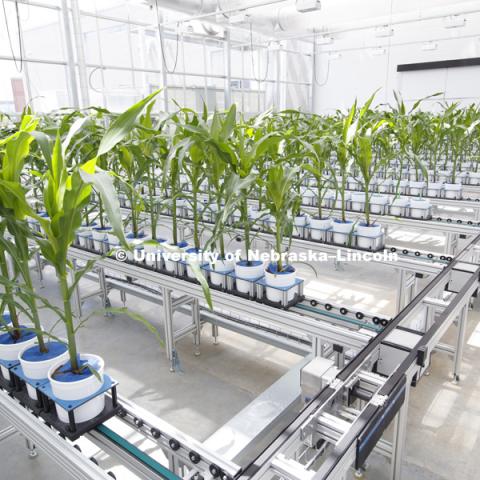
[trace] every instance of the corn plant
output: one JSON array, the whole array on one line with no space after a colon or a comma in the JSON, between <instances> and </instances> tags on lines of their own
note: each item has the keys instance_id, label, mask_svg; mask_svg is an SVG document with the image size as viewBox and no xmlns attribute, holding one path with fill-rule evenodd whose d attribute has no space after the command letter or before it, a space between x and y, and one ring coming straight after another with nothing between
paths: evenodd
<instances>
[{"instance_id":1,"label":"corn plant","mask_svg":"<svg viewBox=\"0 0 480 480\"><path fill-rule=\"evenodd\" d=\"M275 249L278 259L276 262L276 272L283 272L284 266L282 257L283 251L282 245L285 237L291 239L293 228L293 218L301 203L301 198L298 193L297 184L299 180L298 173L300 167L286 167L280 162L276 165L271 167L266 177L264 196L264 202L270 213L275 219L276 224L275 239Z\"/></svg>"},{"instance_id":2,"label":"corn plant","mask_svg":"<svg viewBox=\"0 0 480 480\"><path fill-rule=\"evenodd\" d=\"M158 92L154 92L115 119L100 142L96 157L82 164L68 168L65 157L68 152L68 142L62 143L58 131L53 148L47 136L37 136L48 166L44 176L43 199L49 219L36 215L45 234L36 239L43 256L55 269L59 284L63 307L61 319L65 324L70 362L73 372L78 373L82 368L79 361L75 336L77 329L74 324L74 318L71 301L74 290L85 272L92 267L94 262L88 262L85 267L74 272L73 282L69 285L68 276L72 267L68 257L68 250L74 240L76 230L81 224L83 209L89 201L93 185L97 193L102 199L112 228L122 245L127 246L123 231L118 199L113 184L113 177L104 171L95 172L97 158L113 149L131 131L139 114Z\"/></svg>"}]
</instances>

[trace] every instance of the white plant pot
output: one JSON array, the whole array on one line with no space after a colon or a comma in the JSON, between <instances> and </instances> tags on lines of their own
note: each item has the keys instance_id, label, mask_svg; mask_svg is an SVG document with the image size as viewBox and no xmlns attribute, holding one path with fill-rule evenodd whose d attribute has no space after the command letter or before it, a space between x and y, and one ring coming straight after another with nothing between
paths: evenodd
<instances>
[{"instance_id":1,"label":"white plant pot","mask_svg":"<svg viewBox=\"0 0 480 480\"><path fill-rule=\"evenodd\" d=\"M7 340L10 335L8 332L0 334L0 359L6 361L16 361L20 352L25 348L33 345L37 339L35 335L22 341L18 341L17 343L3 343L2 339L3 340ZM10 380L9 370L3 366L1 366L1 371L3 376L6 380ZM31 328L31 326L26 326L26 328Z\"/></svg>"},{"instance_id":2,"label":"white plant pot","mask_svg":"<svg viewBox=\"0 0 480 480\"><path fill-rule=\"evenodd\" d=\"M383 213L385 209L385 205L387 205L389 200L388 196L387 195L379 194L373 194L370 198L370 212L373 213L377 214L381 214Z\"/></svg>"},{"instance_id":3,"label":"white plant pot","mask_svg":"<svg viewBox=\"0 0 480 480\"><path fill-rule=\"evenodd\" d=\"M296 271L283 273L275 274L268 271L266 268L264 272L265 276L265 281L267 285L266 290L266 296L269 301L276 302L281 302L283 298L283 291L275 288L269 288L269 286L274 287L289 287L295 285L296 275ZM294 299L295 295L295 289L288 290L287 299L288 302Z\"/></svg>"},{"instance_id":4,"label":"white plant pot","mask_svg":"<svg viewBox=\"0 0 480 480\"><path fill-rule=\"evenodd\" d=\"M359 187L359 181L352 177L348 177L347 180L347 188L350 190L357 190Z\"/></svg>"},{"instance_id":5,"label":"white plant pot","mask_svg":"<svg viewBox=\"0 0 480 480\"><path fill-rule=\"evenodd\" d=\"M259 219L263 212L255 208L251 208L249 212L249 215L252 220L256 220Z\"/></svg>"},{"instance_id":6,"label":"white plant pot","mask_svg":"<svg viewBox=\"0 0 480 480\"><path fill-rule=\"evenodd\" d=\"M409 191L410 195L421 195L424 193L424 189L426 185L426 181L410 181L409 184Z\"/></svg>"},{"instance_id":7,"label":"white plant pot","mask_svg":"<svg viewBox=\"0 0 480 480\"><path fill-rule=\"evenodd\" d=\"M165 253L169 255L165 258L165 268L168 272L173 273L175 273L175 267L178 262L178 261L170 259L174 252L172 252L169 250L165 249ZM183 251L188 248L188 244L185 245L179 248ZM179 255L181 254L181 251L178 251Z\"/></svg>"},{"instance_id":8,"label":"white plant pot","mask_svg":"<svg viewBox=\"0 0 480 480\"><path fill-rule=\"evenodd\" d=\"M438 182L448 182L450 179L452 174L451 170L440 170L437 172Z\"/></svg>"},{"instance_id":9,"label":"white plant pot","mask_svg":"<svg viewBox=\"0 0 480 480\"><path fill-rule=\"evenodd\" d=\"M365 192L354 192L351 194L352 210L359 211L363 211L365 207L365 199L366 197Z\"/></svg>"},{"instance_id":10,"label":"white plant pot","mask_svg":"<svg viewBox=\"0 0 480 480\"><path fill-rule=\"evenodd\" d=\"M409 203L410 209L410 216L413 218L424 219L429 217L431 208L431 205L429 201L425 199L411 199Z\"/></svg>"},{"instance_id":11,"label":"white plant pot","mask_svg":"<svg viewBox=\"0 0 480 480\"><path fill-rule=\"evenodd\" d=\"M167 240L163 239L157 239L156 242L158 243L147 243L143 245L145 256L145 260L146 264L152 266L156 264L157 260L159 260L160 255L162 251L162 244Z\"/></svg>"},{"instance_id":12,"label":"white plant pot","mask_svg":"<svg viewBox=\"0 0 480 480\"><path fill-rule=\"evenodd\" d=\"M480 185L480 172L469 172L469 184L472 185Z\"/></svg>"},{"instance_id":13,"label":"white plant pot","mask_svg":"<svg viewBox=\"0 0 480 480\"><path fill-rule=\"evenodd\" d=\"M197 251L198 250L193 247L186 249L186 253L188 254L192 254L191 256L189 255L186 256L187 264L186 266L187 276L192 279L195 279L196 277L193 270L189 264L188 265L188 260L190 257L190 261L195 262L199 265L201 265L202 264L199 258L202 252L201 249Z\"/></svg>"},{"instance_id":14,"label":"white plant pot","mask_svg":"<svg viewBox=\"0 0 480 480\"><path fill-rule=\"evenodd\" d=\"M92 236L93 240L94 248L97 251L102 251L104 243L107 238L108 232L111 231L111 227L107 227L101 228L102 227L97 227L92 229Z\"/></svg>"},{"instance_id":15,"label":"white plant pot","mask_svg":"<svg viewBox=\"0 0 480 480\"><path fill-rule=\"evenodd\" d=\"M335 208L340 209L342 208L342 201L340 192L339 191L337 198L337 199L335 202ZM351 193L349 192L345 192L345 203L349 201L351 198Z\"/></svg>"},{"instance_id":16,"label":"white plant pot","mask_svg":"<svg viewBox=\"0 0 480 480\"><path fill-rule=\"evenodd\" d=\"M18 359L20 362L24 375L28 378L34 380L41 380L46 378L51 367L59 362L64 362L68 360L68 349L64 345L57 342L51 342L62 347L62 349L57 354L46 360L42 360L40 355L37 360L33 361L24 359L23 357L30 348L37 346L35 345L26 346L19 354ZM34 400L37 400L37 394L35 388L28 384L26 384L29 397ZM51 344L50 349L55 348Z\"/></svg>"},{"instance_id":17,"label":"white plant pot","mask_svg":"<svg viewBox=\"0 0 480 480\"><path fill-rule=\"evenodd\" d=\"M357 227L356 231L357 235L357 244L358 248L371 249L374 247L378 237L380 236L382 229L381 224L375 224L367 226L368 225L360 223Z\"/></svg>"},{"instance_id":18,"label":"white plant pot","mask_svg":"<svg viewBox=\"0 0 480 480\"><path fill-rule=\"evenodd\" d=\"M320 240L324 239L325 231L332 227L333 219L329 217L325 218L318 218L312 217L310 219L311 237L314 240Z\"/></svg>"},{"instance_id":19,"label":"white plant pot","mask_svg":"<svg viewBox=\"0 0 480 480\"><path fill-rule=\"evenodd\" d=\"M133 237L133 233L126 236L127 243L135 249L131 251L127 251L127 259L130 261L134 261L135 259L134 250L139 249L143 248L143 242L148 240L148 236L141 234L136 238Z\"/></svg>"},{"instance_id":20,"label":"white plant pot","mask_svg":"<svg viewBox=\"0 0 480 480\"><path fill-rule=\"evenodd\" d=\"M399 184L398 182L399 193L402 194L406 194L409 186L409 181L407 180L400 180ZM394 187L395 189L397 188L397 184L396 182Z\"/></svg>"},{"instance_id":21,"label":"white plant pot","mask_svg":"<svg viewBox=\"0 0 480 480\"><path fill-rule=\"evenodd\" d=\"M347 220L346 222L335 220L332 225L333 237L333 243L339 244L346 245L350 243L350 239L351 235L354 231L355 225L352 221Z\"/></svg>"},{"instance_id":22,"label":"white plant pot","mask_svg":"<svg viewBox=\"0 0 480 480\"><path fill-rule=\"evenodd\" d=\"M443 188L443 183L439 182L432 182L427 185L427 196L432 197L439 197L441 196L441 192Z\"/></svg>"},{"instance_id":23,"label":"white plant pot","mask_svg":"<svg viewBox=\"0 0 480 480\"><path fill-rule=\"evenodd\" d=\"M276 227L276 218L271 215L267 215L264 221L265 221L266 227L271 230L274 231L275 231Z\"/></svg>"},{"instance_id":24,"label":"white plant pot","mask_svg":"<svg viewBox=\"0 0 480 480\"><path fill-rule=\"evenodd\" d=\"M378 192L381 193L390 193L394 184L393 180L389 179L387 179L379 181L378 186Z\"/></svg>"},{"instance_id":25,"label":"white plant pot","mask_svg":"<svg viewBox=\"0 0 480 480\"><path fill-rule=\"evenodd\" d=\"M210 274L210 280L212 284L218 286L222 286L225 276L224 274L231 271L235 268L235 260L222 260L218 259L214 264L211 261L210 266L211 269Z\"/></svg>"},{"instance_id":26,"label":"white plant pot","mask_svg":"<svg viewBox=\"0 0 480 480\"><path fill-rule=\"evenodd\" d=\"M101 357L91 354L80 354L80 360L86 360L91 364L95 365L101 381L95 375L91 375L79 381L60 381L53 378L53 375L58 368L66 362L62 360L51 366L48 372L48 379L51 385L53 394L59 399L67 401L70 400L75 401L93 395L100 389L103 384L104 361ZM105 398L103 394L90 400L78 408L74 412L76 423L81 423L93 419L103 411L105 404ZM62 422L68 423L69 420L67 411L56 404L56 411L59 418Z\"/></svg>"},{"instance_id":27,"label":"white plant pot","mask_svg":"<svg viewBox=\"0 0 480 480\"><path fill-rule=\"evenodd\" d=\"M304 205L314 205L315 202L314 202L316 195L316 193L311 189L307 189L303 192L302 197L302 201Z\"/></svg>"},{"instance_id":28,"label":"white plant pot","mask_svg":"<svg viewBox=\"0 0 480 480\"><path fill-rule=\"evenodd\" d=\"M401 216L405 214L405 210L409 203L409 200L406 198L396 198L398 199L394 199L391 203L390 210L390 215L397 216Z\"/></svg>"},{"instance_id":29,"label":"white plant pot","mask_svg":"<svg viewBox=\"0 0 480 480\"><path fill-rule=\"evenodd\" d=\"M461 199L462 197L462 191L463 187L462 184L458 183L446 183L444 184L445 194L445 198L450 199Z\"/></svg>"},{"instance_id":30,"label":"white plant pot","mask_svg":"<svg viewBox=\"0 0 480 480\"><path fill-rule=\"evenodd\" d=\"M304 228L308 222L308 215L304 214L303 215L299 215L294 218L294 225L293 234L297 236L303 237L304 235Z\"/></svg>"},{"instance_id":31,"label":"white plant pot","mask_svg":"<svg viewBox=\"0 0 480 480\"><path fill-rule=\"evenodd\" d=\"M81 247L86 248L89 246L88 241L89 239L92 235L92 227L82 227L77 233L78 240Z\"/></svg>"},{"instance_id":32,"label":"white plant pot","mask_svg":"<svg viewBox=\"0 0 480 480\"><path fill-rule=\"evenodd\" d=\"M250 292L251 281L255 280L263 276L264 268L263 262L259 261L253 261L251 266L245 265L246 261L242 261L235 264L236 287L238 291L245 294Z\"/></svg>"},{"instance_id":33,"label":"white plant pot","mask_svg":"<svg viewBox=\"0 0 480 480\"><path fill-rule=\"evenodd\" d=\"M112 248L119 245L119 240L117 236L111 232L107 232L107 241L110 249L111 248Z\"/></svg>"}]
</instances>

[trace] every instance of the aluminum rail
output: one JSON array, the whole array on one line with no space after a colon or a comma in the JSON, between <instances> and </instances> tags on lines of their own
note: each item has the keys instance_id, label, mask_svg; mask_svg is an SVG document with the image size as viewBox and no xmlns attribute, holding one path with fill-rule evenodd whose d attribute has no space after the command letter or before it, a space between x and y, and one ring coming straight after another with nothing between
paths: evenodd
<instances>
[{"instance_id":1,"label":"aluminum rail","mask_svg":"<svg viewBox=\"0 0 480 480\"><path fill-rule=\"evenodd\" d=\"M323 339L328 342L343 344L355 349L363 348L372 338L373 332L362 329L356 331L328 323L328 318L324 321L312 318L308 316L280 309L212 289L211 294L215 309L224 310L240 317L247 317L268 323L277 327L295 331L301 334L312 335ZM125 263L76 248L69 248L69 258L83 261L96 260L96 266L128 276L151 283L159 288L167 288L173 291L178 295L185 295L196 298L204 305L204 298L202 289L200 285L131 264Z\"/></svg>"},{"instance_id":2,"label":"aluminum rail","mask_svg":"<svg viewBox=\"0 0 480 480\"><path fill-rule=\"evenodd\" d=\"M473 233L480 228L480 222L472 220L472 224L468 224L468 220L462 219L461 223L457 223L455 219L449 223L447 218L442 217L438 220L438 216L428 220L411 218L407 217L384 214L371 214L383 225L387 225L407 227L425 228L437 230L451 233L464 234L468 235ZM346 209L346 218L355 220L365 212ZM318 211L318 207L306 204L302 204L300 208L308 213L316 214ZM325 210L340 213L341 209L338 208L324 207ZM252 198L248 201L250 205L257 205L257 200ZM208 198L205 194L201 194L201 198ZM446 199L449 203L452 200Z\"/></svg>"},{"instance_id":3,"label":"aluminum rail","mask_svg":"<svg viewBox=\"0 0 480 480\"><path fill-rule=\"evenodd\" d=\"M243 480L254 478L261 479L268 469L272 460L284 450L298 433L306 421L323 408L332 402L347 383L359 372L362 367L380 346L381 342L411 314L420 306L422 301L449 276L456 266L460 266L463 261L455 260L431 281L393 320L384 330L380 333L338 373L334 381L320 392L305 408L299 415L256 460L252 462L250 466L244 470L239 478ZM431 347L445 328L445 322L452 322L458 314L458 309L465 305L473 292L479 285L480 265L475 270L454 299L431 328L424 333L421 339L412 351L393 373L378 394L385 395L390 394L414 363L418 367L420 366L416 364L420 349L426 345ZM368 405L359 418L359 422L354 422L348 433L342 437L342 443L336 447L334 453L322 467L320 472L314 478L318 480L328 478L342 478L347 467L351 465L355 457L354 441L360 434L378 409L373 405ZM466 252L473 250L480 242L480 234L461 252L462 257Z\"/></svg>"},{"instance_id":4,"label":"aluminum rail","mask_svg":"<svg viewBox=\"0 0 480 480\"><path fill-rule=\"evenodd\" d=\"M412 257L402 254L402 249L399 248L398 255L398 260L394 264L390 261L376 258L372 258L372 263L383 265L409 271L413 271L429 275L436 274L444 268L446 261L436 259L435 257L431 259L427 258L426 255L417 257L411 249ZM336 258L338 250L341 249L345 254L349 253L362 252L362 250L332 244L324 243L293 237L291 244L291 250L299 253L311 251L315 253L323 253L328 255L332 260ZM272 245L274 244L274 235L270 233L256 230L251 233L255 237L252 241L260 240ZM231 241L234 241L237 236L242 238L243 230L239 228L231 228ZM185 217L179 217L177 220L179 225L190 226L193 220ZM160 215L159 220L168 222L169 226L171 225L171 216L167 215ZM212 225L212 223L206 222L201 222L202 226L207 227ZM122 209L123 213L128 213L129 209ZM384 249L388 253L389 247ZM288 243L285 239L284 246ZM384 253L382 249L379 253Z\"/></svg>"},{"instance_id":5,"label":"aluminum rail","mask_svg":"<svg viewBox=\"0 0 480 480\"><path fill-rule=\"evenodd\" d=\"M36 417L25 408L16 400L12 398L4 391L0 389L0 414L5 417L9 424L11 425L37 446L70 475L72 479L79 480L111 480L112 477L81 453L65 440L55 431L51 429L40 419Z\"/></svg>"}]
</instances>

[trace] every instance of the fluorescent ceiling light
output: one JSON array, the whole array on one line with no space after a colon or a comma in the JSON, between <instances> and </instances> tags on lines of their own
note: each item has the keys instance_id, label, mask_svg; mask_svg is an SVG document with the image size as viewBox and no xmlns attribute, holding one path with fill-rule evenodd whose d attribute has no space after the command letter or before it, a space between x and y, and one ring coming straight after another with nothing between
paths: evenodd
<instances>
[{"instance_id":1,"label":"fluorescent ceiling light","mask_svg":"<svg viewBox=\"0 0 480 480\"><path fill-rule=\"evenodd\" d=\"M466 18L459 15L449 15L451 16L444 17L443 22L444 20L444 27L447 28L455 28L464 27L466 23Z\"/></svg>"},{"instance_id":2,"label":"fluorescent ceiling light","mask_svg":"<svg viewBox=\"0 0 480 480\"><path fill-rule=\"evenodd\" d=\"M424 51L432 51L437 49L438 47L438 43L434 42L426 42L422 44L421 49Z\"/></svg>"},{"instance_id":3,"label":"fluorescent ceiling light","mask_svg":"<svg viewBox=\"0 0 480 480\"><path fill-rule=\"evenodd\" d=\"M386 53L386 49L382 47L375 47L377 48L372 48L370 52L373 56L378 56L383 55Z\"/></svg>"},{"instance_id":4,"label":"fluorescent ceiling light","mask_svg":"<svg viewBox=\"0 0 480 480\"><path fill-rule=\"evenodd\" d=\"M229 16L229 20L228 18L230 24L238 24L247 23L249 19L250 15L246 13L242 12L238 12Z\"/></svg>"},{"instance_id":5,"label":"fluorescent ceiling light","mask_svg":"<svg viewBox=\"0 0 480 480\"><path fill-rule=\"evenodd\" d=\"M325 35L318 37L316 40L317 45L325 45L333 43L334 39L335 38Z\"/></svg>"},{"instance_id":6,"label":"fluorescent ceiling light","mask_svg":"<svg viewBox=\"0 0 480 480\"><path fill-rule=\"evenodd\" d=\"M387 25L383 25L375 28L375 36L378 37L388 37L393 35L394 31L391 27Z\"/></svg>"},{"instance_id":7,"label":"fluorescent ceiling light","mask_svg":"<svg viewBox=\"0 0 480 480\"><path fill-rule=\"evenodd\" d=\"M310 12L317 11L321 9L321 4L320 0L296 0L295 5L297 11L301 13L305 13Z\"/></svg>"}]
</instances>

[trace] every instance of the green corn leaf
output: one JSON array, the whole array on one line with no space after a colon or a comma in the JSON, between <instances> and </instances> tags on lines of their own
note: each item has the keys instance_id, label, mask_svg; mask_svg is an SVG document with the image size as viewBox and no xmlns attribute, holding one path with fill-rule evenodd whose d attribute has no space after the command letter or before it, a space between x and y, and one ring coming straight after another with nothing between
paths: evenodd
<instances>
[{"instance_id":1,"label":"green corn leaf","mask_svg":"<svg viewBox=\"0 0 480 480\"><path fill-rule=\"evenodd\" d=\"M138 117L146 106L162 91L159 89L132 106L116 118L112 123L101 140L97 155L100 156L108 152L113 148L129 134L133 127Z\"/></svg>"}]
</instances>

